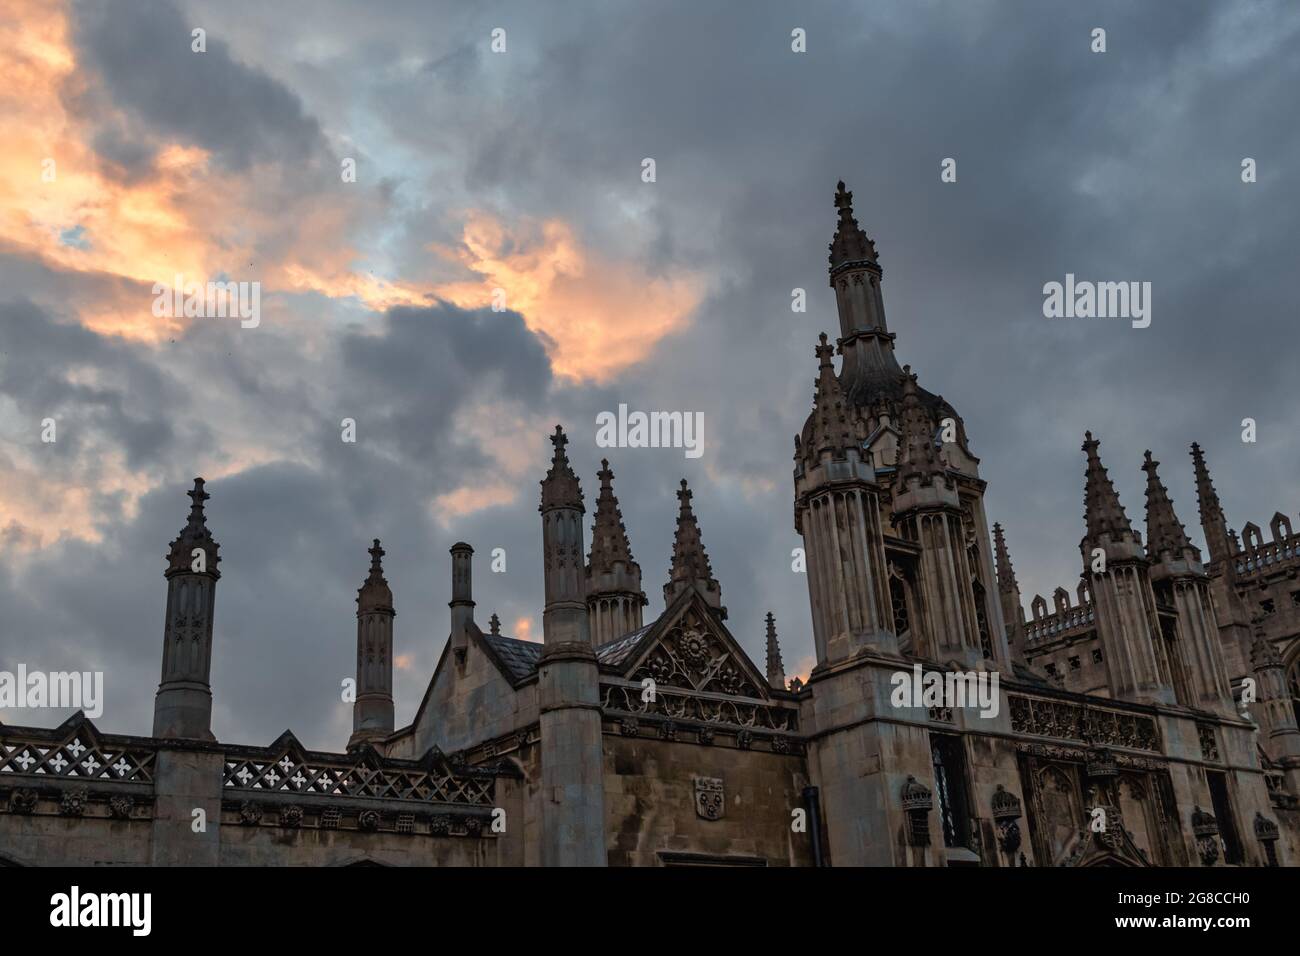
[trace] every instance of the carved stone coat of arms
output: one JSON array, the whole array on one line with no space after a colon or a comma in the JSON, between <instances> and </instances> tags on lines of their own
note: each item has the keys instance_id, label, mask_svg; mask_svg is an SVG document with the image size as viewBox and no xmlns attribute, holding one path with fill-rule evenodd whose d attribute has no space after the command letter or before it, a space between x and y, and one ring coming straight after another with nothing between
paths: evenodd
<instances>
[{"instance_id":1,"label":"carved stone coat of arms","mask_svg":"<svg viewBox=\"0 0 1300 956\"><path fill-rule=\"evenodd\" d=\"M722 779L696 776L694 780L695 792L695 808L698 816L707 820L718 820L724 815L725 805L724 783Z\"/></svg>"}]
</instances>

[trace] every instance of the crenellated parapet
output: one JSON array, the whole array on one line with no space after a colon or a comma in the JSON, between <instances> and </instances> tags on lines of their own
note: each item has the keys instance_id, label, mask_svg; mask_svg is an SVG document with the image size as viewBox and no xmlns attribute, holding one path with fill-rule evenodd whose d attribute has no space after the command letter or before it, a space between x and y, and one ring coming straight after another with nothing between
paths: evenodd
<instances>
[{"instance_id":1,"label":"crenellated parapet","mask_svg":"<svg viewBox=\"0 0 1300 956\"><path fill-rule=\"evenodd\" d=\"M1259 528L1252 523L1247 523L1243 530L1241 546L1231 554L1230 559L1237 577L1240 582L1255 581L1274 576L1294 577L1293 572L1300 568L1300 536L1292 532L1289 519L1279 513L1274 518L1271 527L1272 538L1265 541Z\"/></svg>"},{"instance_id":2,"label":"crenellated parapet","mask_svg":"<svg viewBox=\"0 0 1300 956\"><path fill-rule=\"evenodd\" d=\"M1035 596L1031 606L1031 619L1026 625L1027 642L1030 647L1056 639L1081 636L1095 631L1095 613L1091 600L1085 599L1072 606L1060 607L1049 613L1046 602L1041 596Z\"/></svg>"}]
</instances>

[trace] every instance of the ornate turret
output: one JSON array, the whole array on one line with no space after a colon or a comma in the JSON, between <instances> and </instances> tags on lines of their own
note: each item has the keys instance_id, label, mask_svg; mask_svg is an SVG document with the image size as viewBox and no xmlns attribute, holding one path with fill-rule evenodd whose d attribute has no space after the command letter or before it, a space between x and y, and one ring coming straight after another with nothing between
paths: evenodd
<instances>
[{"instance_id":1,"label":"ornate turret","mask_svg":"<svg viewBox=\"0 0 1300 956\"><path fill-rule=\"evenodd\" d=\"M1211 562L1224 562L1233 551L1231 543L1236 534L1230 536L1223 511L1216 491L1211 480L1201 448L1198 443L1192 443L1190 453L1193 458L1200 519Z\"/></svg>"},{"instance_id":2,"label":"ornate turret","mask_svg":"<svg viewBox=\"0 0 1300 956\"><path fill-rule=\"evenodd\" d=\"M540 862L547 866L604 866L606 862L602 734L597 659L591 642L583 560L583 502L581 488L565 453L566 437L558 424L551 439L554 451L550 469L541 484L541 511L543 528L545 606L543 616L544 646L538 664L538 703L540 728L542 840Z\"/></svg>"},{"instance_id":3,"label":"ornate turret","mask_svg":"<svg viewBox=\"0 0 1300 956\"><path fill-rule=\"evenodd\" d=\"M371 559L369 575L358 591L356 693L354 705L354 729L348 744L348 750L367 744L377 745L394 731L394 704L392 692L393 646L393 619L395 615L391 590L384 576L381 561L385 552L375 538L369 552Z\"/></svg>"},{"instance_id":4,"label":"ornate turret","mask_svg":"<svg viewBox=\"0 0 1300 956\"><path fill-rule=\"evenodd\" d=\"M853 214L852 194L840 180L834 201L839 215L837 229L829 248L829 284L836 289L842 335L846 339L856 333L876 331L887 333L879 283L882 273L874 244L862 230Z\"/></svg>"},{"instance_id":5,"label":"ornate turret","mask_svg":"<svg viewBox=\"0 0 1300 956\"><path fill-rule=\"evenodd\" d=\"M565 448L568 439L558 424L551 439L554 449L550 468L541 483L541 502L539 507L543 520L545 595L544 629L547 643L578 641L590 644L585 596L586 584L583 557L583 517L585 510L580 483L569 462Z\"/></svg>"},{"instance_id":6,"label":"ornate turret","mask_svg":"<svg viewBox=\"0 0 1300 956\"><path fill-rule=\"evenodd\" d=\"M692 586L696 588L710 606L716 609L720 618L725 619L727 614L726 609L721 603L720 585L713 576L709 560L703 545L696 517L691 506L692 495L686 480L682 478L678 493L679 507L669 581L664 587L665 604L669 604L685 589Z\"/></svg>"},{"instance_id":7,"label":"ornate turret","mask_svg":"<svg viewBox=\"0 0 1300 956\"><path fill-rule=\"evenodd\" d=\"M955 507L959 505L957 491L935 446L935 425L921 405L917 388L917 376L905 365L901 414L901 432L895 465L895 510L904 511L908 505L898 503L899 496L909 496L940 501ZM934 489L933 493L914 494L920 486Z\"/></svg>"},{"instance_id":8,"label":"ornate turret","mask_svg":"<svg viewBox=\"0 0 1300 956\"><path fill-rule=\"evenodd\" d=\"M769 685L775 688L784 689L786 682L785 674L775 626L774 615L769 611L766 615L766 673Z\"/></svg>"},{"instance_id":9,"label":"ornate turret","mask_svg":"<svg viewBox=\"0 0 1300 956\"><path fill-rule=\"evenodd\" d=\"M1080 544L1085 576L1093 599L1095 620L1106 663L1110 693L1116 699L1155 703L1174 703L1173 678L1157 618L1149 571L1139 534L1132 529L1112 483L1098 455L1099 442L1088 432L1082 447L1087 457L1085 477L1085 534Z\"/></svg>"},{"instance_id":10,"label":"ornate turret","mask_svg":"<svg viewBox=\"0 0 1300 956\"><path fill-rule=\"evenodd\" d=\"M840 181L835 197L838 219L836 233L830 245L829 282L835 290L840 331L836 345L843 359L838 381L849 404L859 409L866 425L862 438L898 417L906 378L894 351L895 334L888 330L881 288L882 273L875 246L859 226L853 214L852 195ZM951 417L956 427L956 443L968 454L966 434L960 416L942 397L918 388L918 399L935 424ZM961 464L973 474L974 458Z\"/></svg>"},{"instance_id":11,"label":"ornate turret","mask_svg":"<svg viewBox=\"0 0 1300 956\"><path fill-rule=\"evenodd\" d=\"M598 475L601 485L596 505L591 546L586 567L586 598L592 642L598 647L642 627L642 609L648 602L641 585L641 569L632 556L629 542L617 499L612 490L613 473L607 460L602 460L602 468Z\"/></svg>"},{"instance_id":12,"label":"ornate turret","mask_svg":"<svg viewBox=\"0 0 1300 956\"><path fill-rule=\"evenodd\" d=\"M898 649L892 626L881 521L880 489L870 454L863 448L864 426L860 411L848 401L832 366L832 351L823 333L815 352L819 365L813 408L796 443L794 527L804 540L818 666L857 654L866 647L892 654Z\"/></svg>"},{"instance_id":13,"label":"ornate turret","mask_svg":"<svg viewBox=\"0 0 1300 956\"><path fill-rule=\"evenodd\" d=\"M215 586L220 576L218 546L206 525L204 503L208 498L202 478L194 478L194 488L188 493L192 503L187 523L170 545L165 576L168 586L161 682L156 695L153 732L154 737L212 740L210 676Z\"/></svg>"},{"instance_id":14,"label":"ornate turret","mask_svg":"<svg viewBox=\"0 0 1300 956\"><path fill-rule=\"evenodd\" d=\"M902 433L899 439L893 497L894 523L902 537L919 547L917 586L927 615L912 648L916 656L973 666L978 660L999 656L991 635L982 632L973 584L975 578L965 540L959 493L935 447L933 424L920 404L915 375L905 367L901 416Z\"/></svg>"},{"instance_id":15,"label":"ornate turret","mask_svg":"<svg viewBox=\"0 0 1300 956\"><path fill-rule=\"evenodd\" d=\"M805 427L802 438L796 436L796 446L803 464L809 468L825 454L837 459L844 459L850 450L860 455L863 440L867 437L865 423L857 408L849 401L836 375L832 358L835 349L829 344L826 334L822 333L815 351L819 364L819 374L815 382L814 407Z\"/></svg>"},{"instance_id":16,"label":"ornate turret","mask_svg":"<svg viewBox=\"0 0 1300 956\"><path fill-rule=\"evenodd\" d=\"M1244 707L1258 718L1267 754L1284 768L1287 787L1294 794L1300 787L1300 728L1290 692L1287 685L1284 662L1276 647L1268 638L1261 619L1253 623L1253 640L1250 652L1250 664L1256 683L1256 703L1246 703Z\"/></svg>"},{"instance_id":17,"label":"ornate turret","mask_svg":"<svg viewBox=\"0 0 1300 956\"><path fill-rule=\"evenodd\" d=\"M1216 710L1227 715L1235 715L1232 697L1207 576L1198 549L1191 544L1173 509L1172 503L1157 471L1159 463L1146 451L1142 468L1147 473L1146 512L1150 580L1158 602L1176 609L1172 630L1166 617L1160 632L1175 692L1180 702L1193 707Z\"/></svg>"},{"instance_id":18,"label":"ornate turret","mask_svg":"<svg viewBox=\"0 0 1300 956\"><path fill-rule=\"evenodd\" d=\"M857 405L867 404L885 394L896 400L902 372L894 355L893 338L887 327L880 284L882 274L874 243L865 234L853 216L852 194L841 180L838 184L834 202L839 214L837 229L829 248L829 284L835 289L841 336L838 345L844 357L843 373L846 391Z\"/></svg>"}]
</instances>

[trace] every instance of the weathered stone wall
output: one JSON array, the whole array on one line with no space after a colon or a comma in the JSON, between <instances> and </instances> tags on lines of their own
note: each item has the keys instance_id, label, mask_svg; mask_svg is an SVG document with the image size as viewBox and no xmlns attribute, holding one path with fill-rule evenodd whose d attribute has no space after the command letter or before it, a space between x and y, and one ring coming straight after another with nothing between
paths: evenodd
<instances>
[{"instance_id":1,"label":"weathered stone wall","mask_svg":"<svg viewBox=\"0 0 1300 956\"><path fill-rule=\"evenodd\" d=\"M151 825L148 807L137 807L131 819L112 819L102 808L92 804L87 813L94 816L71 817L60 814L57 800L43 796L32 814L20 814L9 811L8 793L0 792L0 858L21 866L149 865L151 861Z\"/></svg>"},{"instance_id":2,"label":"weathered stone wall","mask_svg":"<svg viewBox=\"0 0 1300 956\"><path fill-rule=\"evenodd\" d=\"M502 675L500 671L475 640L469 640L463 664L457 663L449 644L439 663L428 695L422 706L414 727L413 754L418 757L435 745L447 753L463 750L483 741L507 734L538 721L536 682L524 683L517 691Z\"/></svg>"},{"instance_id":3,"label":"weathered stone wall","mask_svg":"<svg viewBox=\"0 0 1300 956\"><path fill-rule=\"evenodd\" d=\"M1108 673L1104 659L1100 661L1094 660L1094 652L1100 652L1101 645L1094 630L1076 636L1032 644L1027 649L1027 660L1034 667L1045 671L1049 663L1063 679L1063 689L1075 693L1089 694L1101 697L1109 697ZM1071 666L1071 658L1078 658L1078 669Z\"/></svg>"},{"instance_id":4,"label":"weathered stone wall","mask_svg":"<svg viewBox=\"0 0 1300 956\"><path fill-rule=\"evenodd\" d=\"M82 817L61 814L57 796L43 795L31 814L0 811L0 858L22 866L182 865L331 866L368 862L384 865L483 866L523 864L523 833L492 834L486 819L479 834L468 833L462 824L454 822L447 833L431 834L428 811L418 814L414 833L395 832L396 813L411 808L389 802L378 831L370 833L358 827L355 808L344 810L339 829L320 829L318 810L308 810L300 824L282 826L274 801L267 801L261 820L245 823L238 808L228 806L208 818L202 831L195 831L190 810L151 820L149 805L136 805L129 819L114 819L93 800ZM507 785L503 801L508 813L526 827L525 809Z\"/></svg>"},{"instance_id":5,"label":"weathered stone wall","mask_svg":"<svg viewBox=\"0 0 1300 956\"><path fill-rule=\"evenodd\" d=\"M241 826L236 814L227 814L220 829L220 866L335 866L365 863L399 866L489 866L497 864L501 847L495 838L429 834L426 827L413 835L390 832L366 832L356 829L323 830L312 827L287 828L273 825Z\"/></svg>"},{"instance_id":6,"label":"weathered stone wall","mask_svg":"<svg viewBox=\"0 0 1300 956\"><path fill-rule=\"evenodd\" d=\"M609 721L604 735L605 793L609 864L616 866L656 866L674 860L672 853L747 858L775 866L806 866L812 864L811 833L792 833L792 811L803 807L802 790L808 783L803 756L696 743L688 740L667 741L654 737L623 737L616 724ZM725 802L720 819L708 820L697 813L696 777L721 779Z\"/></svg>"}]
</instances>

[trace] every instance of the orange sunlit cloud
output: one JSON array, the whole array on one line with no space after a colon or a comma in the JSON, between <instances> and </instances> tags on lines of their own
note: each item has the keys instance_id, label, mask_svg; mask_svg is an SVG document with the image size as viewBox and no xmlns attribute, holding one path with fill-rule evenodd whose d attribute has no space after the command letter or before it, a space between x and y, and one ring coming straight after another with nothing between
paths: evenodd
<instances>
[{"instance_id":1,"label":"orange sunlit cloud","mask_svg":"<svg viewBox=\"0 0 1300 956\"><path fill-rule=\"evenodd\" d=\"M62 270L118 276L151 287L158 282L170 287L178 274L187 282L205 282L218 276L261 282L265 290L318 291L331 297L354 296L375 310L426 301L428 288L356 273L348 265L359 256L345 239L360 201L346 192L325 203L290 198L287 203L267 203L265 197L277 182L277 170L255 168L239 176L214 169L205 150L181 143L162 144L148 175L126 183L113 177L90 146L94 133L84 120L64 108L65 95L83 92L90 81L79 72L68 34L68 14L61 6L0 1L0 74L7 78L0 90L0 127L6 146L0 153L0 241L16 252ZM179 330L178 320L152 317L147 301L107 302L81 320L95 331L148 341L160 341ZM282 250L276 259L258 256L268 244ZM113 108L105 103L96 110L100 119ZM78 242L65 240L75 230Z\"/></svg>"},{"instance_id":2,"label":"orange sunlit cloud","mask_svg":"<svg viewBox=\"0 0 1300 956\"><path fill-rule=\"evenodd\" d=\"M443 276L450 264L460 276L444 283L357 269L365 256L353 240L371 210L365 190L344 189L326 196L282 192L295 177L274 164L227 172L207 151L185 142L160 142L145 174L123 179L93 148L98 123L129 119L98 91L96 78L78 65L67 4L0 0L0 138L0 249L67 276L69 285L53 305L98 334L163 348L194 320L153 315L153 287L222 279L261 282L265 309L268 294L309 292L358 301L373 311L428 304L438 297L464 308L484 308L502 288L506 305L545 341L553 372L566 381L604 381L650 354L665 337L684 328L703 294L703 279L692 274L653 278L640 266L586 248L574 227L558 217L509 225L482 210L464 213L459 243L431 251ZM21 452L30 422L13 422L14 453L5 466L14 479L0 495L0 527L16 527L28 542L46 543L65 535L94 540L97 521L84 467L60 478L43 470L37 458ZM433 499L429 508L443 521L515 500L538 455L545 428L526 411L493 409L457 428L483 442L495 461L494 481L469 483ZM231 432L224 435L212 458L229 468L276 459L276 437ZM119 492L131 507L161 479L130 468L124 460L100 461L99 492ZM72 103L93 103L93 109L75 110Z\"/></svg>"},{"instance_id":3,"label":"orange sunlit cloud","mask_svg":"<svg viewBox=\"0 0 1300 956\"><path fill-rule=\"evenodd\" d=\"M437 294L462 307L475 308L491 304L494 289L505 291L505 307L520 312L531 330L542 333L552 344L550 356L554 373L567 378L605 381L624 368L645 358L662 338L683 328L702 295L702 281L697 277L653 278L631 264L605 260L583 248L571 226L556 218L511 232L498 220L480 210L468 213L460 247L436 250L483 278L437 286Z\"/></svg>"},{"instance_id":4,"label":"orange sunlit cloud","mask_svg":"<svg viewBox=\"0 0 1300 956\"><path fill-rule=\"evenodd\" d=\"M515 621L514 628L515 633L513 636L520 640L532 640L531 635L532 622L530 617L520 617Z\"/></svg>"},{"instance_id":5,"label":"orange sunlit cloud","mask_svg":"<svg viewBox=\"0 0 1300 956\"><path fill-rule=\"evenodd\" d=\"M511 230L485 211L466 212L459 245L434 250L464 270L466 278L438 285L356 271L359 252L347 240L360 202L346 192L322 201L265 202L276 184L275 171L255 168L238 176L215 169L205 150L178 142L161 146L149 175L128 183L109 175L90 145L94 135L86 121L64 108L65 94L83 92L91 81L79 72L64 7L0 1L0 72L8 80L0 90L0 128L7 147L0 154L0 242L59 269L114 275L144 284L207 281L217 276L260 281L264 291L315 291L332 298L356 298L372 310L427 303L434 294L467 309L491 305L495 289L504 290L506 307L521 313L530 328L546 337L554 372L567 379L603 381L646 356L662 338L684 327L703 292L699 276L652 277L633 264L609 260L584 248L572 225L555 218ZM157 342L177 333L179 320L153 317L141 302L106 302L81 320L97 332ZM267 260L266 245L280 251Z\"/></svg>"}]
</instances>

